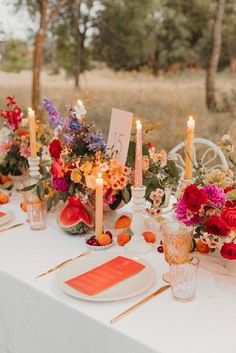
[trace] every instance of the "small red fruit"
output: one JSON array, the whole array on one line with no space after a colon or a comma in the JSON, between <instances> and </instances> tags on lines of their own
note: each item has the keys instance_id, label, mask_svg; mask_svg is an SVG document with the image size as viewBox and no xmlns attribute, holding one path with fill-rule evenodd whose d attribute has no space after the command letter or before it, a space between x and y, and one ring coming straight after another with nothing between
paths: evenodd
<instances>
[{"instance_id":1,"label":"small red fruit","mask_svg":"<svg viewBox=\"0 0 236 353\"><path fill-rule=\"evenodd\" d=\"M110 239L112 239L112 233L109 231L104 232L109 235Z\"/></svg>"}]
</instances>

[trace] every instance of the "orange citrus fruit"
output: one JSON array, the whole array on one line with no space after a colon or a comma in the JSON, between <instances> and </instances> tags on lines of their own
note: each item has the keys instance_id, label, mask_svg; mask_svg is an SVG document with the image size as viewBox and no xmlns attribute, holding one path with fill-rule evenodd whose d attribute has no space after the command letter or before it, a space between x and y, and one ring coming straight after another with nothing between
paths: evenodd
<instances>
[{"instance_id":1,"label":"orange citrus fruit","mask_svg":"<svg viewBox=\"0 0 236 353\"><path fill-rule=\"evenodd\" d=\"M115 229L126 229L130 227L131 223L131 218L125 215L120 216L116 221L115 224Z\"/></svg>"},{"instance_id":2,"label":"orange citrus fruit","mask_svg":"<svg viewBox=\"0 0 236 353\"><path fill-rule=\"evenodd\" d=\"M20 205L21 209L25 212L27 212L27 202L25 199Z\"/></svg>"},{"instance_id":3,"label":"orange citrus fruit","mask_svg":"<svg viewBox=\"0 0 236 353\"><path fill-rule=\"evenodd\" d=\"M208 245L201 240L199 239L196 244L196 249L201 253L209 253L210 249Z\"/></svg>"},{"instance_id":4,"label":"orange citrus fruit","mask_svg":"<svg viewBox=\"0 0 236 353\"><path fill-rule=\"evenodd\" d=\"M0 204L4 204L8 202L9 200L9 196L6 194L2 194L4 193L0 194Z\"/></svg>"},{"instance_id":5,"label":"orange citrus fruit","mask_svg":"<svg viewBox=\"0 0 236 353\"><path fill-rule=\"evenodd\" d=\"M131 237L130 236L128 233L120 233L117 237L117 241L118 245L123 246L129 241Z\"/></svg>"},{"instance_id":6,"label":"orange citrus fruit","mask_svg":"<svg viewBox=\"0 0 236 353\"><path fill-rule=\"evenodd\" d=\"M147 231L143 232L143 235L146 242L151 243L155 243L156 239L156 235L152 232L150 231Z\"/></svg>"},{"instance_id":7,"label":"orange citrus fruit","mask_svg":"<svg viewBox=\"0 0 236 353\"><path fill-rule=\"evenodd\" d=\"M110 234L105 233L103 234L102 234L98 237L97 241L98 240L99 245L104 246L109 245L111 242L112 241L110 236L108 235Z\"/></svg>"}]
</instances>

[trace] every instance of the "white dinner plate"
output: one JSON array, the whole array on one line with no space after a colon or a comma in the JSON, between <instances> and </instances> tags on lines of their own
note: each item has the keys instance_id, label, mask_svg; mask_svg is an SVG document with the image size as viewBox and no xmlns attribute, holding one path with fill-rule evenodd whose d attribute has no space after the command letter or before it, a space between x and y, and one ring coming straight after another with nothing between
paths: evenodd
<instances>
[{"instance_id":1,"label":"white dinner plate","mask_svg":"<svg viewBox=\"0 0 236 353\"><path fill-rule=\"evenodd\" d=\"M0 226L12 220L14 216L14 215L13 211L6 209L0 209L0 212L4 212L5 214L5 215L0 217Z\"/></svg>"},{"instance_id":2,"label":"white dinner plate","mask_svg":"<svg viewBox=\"0 0 236 353\"><path fill-rule=\"evenodd\" d=\"M152 286L155 278L155 272L150 263L143 259L130 255L118 253L93 253L74 260L65 265L60 271L57 278L60 288L67 294L76 298L89 301L102 302L108 302L121 300L129 298L139 294L145 291ZM145 268L131 277L95 295L91 296L85 294L71 287L64 282L68 280L92 269L116 257L117 256L123 256L134 260L144 265Z\"/></svg>"}]
</instances>

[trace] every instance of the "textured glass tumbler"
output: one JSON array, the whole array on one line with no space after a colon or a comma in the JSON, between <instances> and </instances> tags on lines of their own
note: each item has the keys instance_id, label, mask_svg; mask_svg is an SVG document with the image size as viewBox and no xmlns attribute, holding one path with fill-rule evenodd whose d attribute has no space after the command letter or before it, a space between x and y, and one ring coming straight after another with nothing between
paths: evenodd
<instances>
[{"instance_id":1,"label":"textured glass tumbler","mask_svg":"<svg viewBox=\"0 0 236 353\"><path fill-rule=\"evenodd\" d=\"M199 259L196 257L192 257L187 263L181 264L170 264L170 275L171 285L172 297L176 300L184 302L192 301L194 297L196 285L196 280L198 271L199 263Z\"/></svg>"},{"instance_id":2,"label":"textured glass tumbler","mask_svg":"<svg viewBox=\"0 0 236 353\"><path fill-rule=\"evenodd\" d=\"M32 230L38 230L45 229L47 225L47 205L46 201L36 200L32 200L34 201L27 201L27 210L29 223Z\"/></svg>"},{"instance_id":3,"label":"textured glass tumbler","mask_svg":"<svg viewBox=\"0 0 236 353\"><path fill-rule=\"evenodd\" d=\"M161 224L162 238L164 254L166 262L170 264L181 264L187 262L189 259L189 255L192 248L193 227L188 227L181 223L177 221L172 222L165 222Z\"/></svg>"}]
</instances>

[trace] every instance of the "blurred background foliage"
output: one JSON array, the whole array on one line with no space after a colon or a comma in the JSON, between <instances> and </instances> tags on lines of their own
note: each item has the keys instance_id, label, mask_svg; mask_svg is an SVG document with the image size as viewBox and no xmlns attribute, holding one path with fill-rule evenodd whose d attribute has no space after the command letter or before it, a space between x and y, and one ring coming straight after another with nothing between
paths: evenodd
<instances>
[{"instance_id":1,"label":"blurred background foliage","mask_svg":"<svg viewBox=\"0 0 236 353\"><path fill-rule=\"evenodd\" d=\"M107 66L115 70L149 70L156 75L161 72L178 71L187 68L205 68L208 60L211 47L211 33L217 4L217 0L103 0L99 1L87 0L70 0L68 5L53 21L49 26L47 38L44 43L43 62L54 73L63 68L69 76L76 73L76 53L79 40L81 56L81 72L93 67L94 62L105 62ZM223 23L222 38L223 43L221 53L219 66L220 70L230 66L232 72L236 72L236 0L225 0L225 19ZM30 61L29 53L32 48L29 43L13 39L9 39L0 46L1 57L1 70L21 70L29 67ZM33 0L23 1L17 0L18 5L26 6L34 19L37 12L37 5L39 1ZM80 12L76 18L75 4ZM79 27L79 35L75 27ZM49 4L54 2L50 0Z\"/></svg>"},{"instance_id":2,"label":"blurred background foliage","mask_svg":"<svg viewBox=\"0 0 236 353\"><path fill-rule=\"evenodd\" d=\"M80 97L88 108L88 117L96 121L104 132L108 132L111 108L115 107L133 112L143 120L147 119L154 123L160 122L161 128L149 137L160 145L168 149L183 139L186 126L186 118L193 114L197 121L198 135L211 139L217 142L222 134L230 131L236 139L236 0L4 0L15 7L15 12L21 9L29 14L34 25L26 41L4 35L0 23L0 34L3 39L0 43L0 82L1 93L0 105L3 101L1 96L13 94L17 97L20 104L26 107L32 104L37 111L38 106L29 98L35 95L35 87L39 105L43 94L51 99L62 112L66 104L75 102ZM206 99L206 79L214 44L213 31L220 5L223 10L223 19L218 32L217 42L219 57L216 67L217 72L215 86L217 102L217 109L209 109ZM37 76L32 86L31 80L37 72L42 74ZM35 63L36 52L41 55ZM219 36L223 44L219 46ZM40 51L36 49L40 43Z\"/></svg>"}]
</instances>

